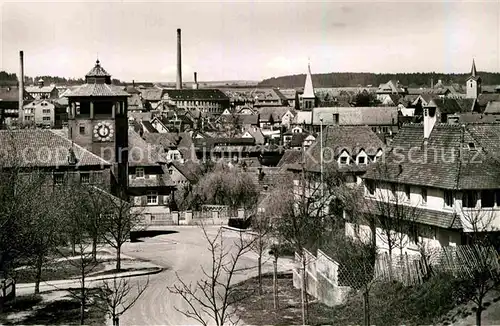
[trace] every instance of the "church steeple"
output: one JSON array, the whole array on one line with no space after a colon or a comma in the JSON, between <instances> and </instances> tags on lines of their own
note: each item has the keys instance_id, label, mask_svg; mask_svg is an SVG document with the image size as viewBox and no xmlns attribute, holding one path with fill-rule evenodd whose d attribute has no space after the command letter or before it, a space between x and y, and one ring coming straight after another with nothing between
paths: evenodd
<instances>
[{"instance_id":1,"label":"church steeple","mask_svg":"<svg viewBox=\"0 0 500 326\"><path fill-rule=\"evenodd\" d=\"M472 77L476 77L477 76L477 72L475 64L475 60L473 59L471 71L471 75Z\"/></svg>"},{"instance_id":2,"label":"church steeple","mask_svg":"<svg viewBox=\"0 0 500 326\"><path fill-rule=\"evenodd\" d=\"M467 78L466 85L466 98L477 99L479 94L481 94L481 82L482 82L481 78L477 73L475 62L473 58L471 70L471 75Z\"/></svg>"},{"instance_id":3,"label":"church steeple","mask_svg":"<svg viewBox=\"0 0 500 326\"><path fill-rule=\"evenodd\" d=\"M310 66L310 61L308 64L308 69L305 82L303 95L302 96L302 108L305 109L312 109L315 105L315 99L316 99L312 80L312 76Z\"/></svg>"}]
</instances>

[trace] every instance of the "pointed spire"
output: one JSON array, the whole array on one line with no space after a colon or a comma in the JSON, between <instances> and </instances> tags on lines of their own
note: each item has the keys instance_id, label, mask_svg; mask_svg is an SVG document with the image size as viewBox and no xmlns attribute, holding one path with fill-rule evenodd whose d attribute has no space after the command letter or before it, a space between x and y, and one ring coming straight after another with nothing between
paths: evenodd
<instances>
[{"instance_id":1,"label":"pointed spire","mask_svg":"<svg viewBox=\"0 0 500 326\"><path fill-rule=\"evenodd\" d=\"M312 81L312 76L310 66L310 60L308 63L308 72L307 72L305 84L304 89L303 98L315 98L314 89Z\"/></svg>"},{"instance_id":2,"label":"pointed spire","mask_svg":"<svg viewBox=\"0 0 500 326\"><path fill-rule=\"evenodd\" d=\"M475 60L473 59L471 71L471 75L472 77L476 77L477 73L476 67L475 64Z\"/></svg>"}]
</instances>

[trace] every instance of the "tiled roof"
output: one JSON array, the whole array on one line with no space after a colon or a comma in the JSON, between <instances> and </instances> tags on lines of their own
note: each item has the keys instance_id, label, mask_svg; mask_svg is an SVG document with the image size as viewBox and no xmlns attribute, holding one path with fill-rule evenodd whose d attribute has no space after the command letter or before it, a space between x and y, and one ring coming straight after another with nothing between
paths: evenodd
<instances>
[{"instance_id":1,"label":"tiled roof","mask_svg":"<svg viewBox=\"0 0 500 326\"><path fill-rule=\"evenodd\" d=\"M153 146L142 139L138 133L133 130L129 129L128 133L129 149L129 158L128 158L130 166L156 166L159 162L163 162L162 153L163 153L163 149L157 146Z\"/></svg>"},{"instance_id":2,"label":"tiled roof","mask_svg":"<svg viewBox=\"0 0 500 326\"><path fill-rule=\"evenodd\" d=\"M265 142L265 138L260 128L255 127L251 127L247 129L247 132L249 132L255 140L255 144L259 145L260 144L264 144Z\"/></svg>"},{"instance_id":3,"label":"tiled roof","mask_svg":"<svg viewBox=\"0 0 500 326\"><path fill-rule=\"evenodd\" d=\"M333 118L333 114L339 114L339 125L395 125L398 121L398 111L397 107L326 107L324 108L314 108L312 112L312 124L316 125L320 125L320 118L323 118L323 124L334 124Z\"/></svg>"},{"instance_id":4,"label":"tiled roof","mask_svg":"<svg viewBox=\"0 0 500 326\"><path fill-rule=\"evenodd\" d=\"M76 158L78 166L110 166L110 163L82 147L73 143L67 138L50 130L44 129L21 129L23 130L4 131L0 131L0 146L8 156L1 159L7 159L6 166L13 162L25 167L48 167L69 166L70 149L72 148Z\"/></svg>"},{"instance_id":5,"label":"tiled roof","mask_svg":"<svg viewBox=\"0 0 500 326\"><path fill-rule=\"evenodd\" d=\"M408 219L410 219L414 222L423 224L436 226L441 228L452 229L461 229L462 227L459 216L453 212L446 212L433 210L421 207L408 206ZM361 210L373 214L380 215L391 208L384 205L394 205L390 203L376 202L375 200L367 199L365 205L361 205ZM400 210L403 208L397 208Z\"/></svg>"},{"instance_id":6,"label":"tiled roof","mask_svg":"<svg viewBox=\"0 0 500 326\"><path fill-rule=\"evenodd\" d=\"M287 111L294 113L294 111L291 107L285 106L283 106L269 107L266 106L264 107L259 108L259 120L262 122L266 122L270 120L271 115L272 115L274 122L277 123L281 122L282 120L283 115L285 115Z\"/></svg>"},{"instance_id":7,"label":"tiled roof","mask_svg":"<svg viewBox=\"0 0 500 326\"><path fill-rule=\"evenodd\" d=\"M70 97L95 96L101 97L127 96L131 95L124 91L121 87L109 84L101 83L96 83L94 84L84 84L74 90L70 93L65 96Z\"/></svg>"},{"instance_id":8,"label":"tiled roof","mask_svg":"<svg viewBox=\"0 0 500 326\"><path fill-rule=\"evenodd\" d=\"M155 88L150 88L140 89L140 93L142 94L142 98L147 101L160 101L162 98L165 91L162 89L161 89L154 87Z\"/></svg>"},{"instance_id":9,"label":"tiled roof","mask_svg":"<svg viewBox=\"0 0 500 326\"><path fill-rule=\"evenodd\" d=\"M141 92L133 86L131 85L129 85L124 88L124 89L127 93L132 94L140 94Z\"/></svg>"},{"instance_id":10,"label":"tiled roof","mask_svg":"<svg viewBox=\"0 0 500 326\"><path fill-rule=\"evenodd\" d=\"M311 111L298 111L296 116L293 118L295 124L304 124L308 125L312 124L312 120L313 112Z\"/></svg>"},{"instance_id":11,"label":"tiled roof","mask_svg":"<svg viewBox=\"0 0 500 326\"><path fill-rule=\"evenodd\" d=\"M86 75L86 77L108 77L111 75L105 71L100 64L100 62L101 61L97 60L95 65Z\"/></svg>"},{"instance_id":12,"label":"tiled roof","mask_svg":"<svg viewBox=\"0 0 500 326\"><path fill-rule=\"evenodd\" d=\"M143 108L142 101L139 95L137 94L132 94L127 98L128 108L130 110L134 110L141 109Z\"/></svg>"},{"instance_id":13,"label":"tiled roof","mask_svg":"<svg viewBox=\"0 0 500 326\"><path fill-rule=\"evenodd\" d=\"M185 160L192 160L195 158L193 140L188 132L183 132L179 133L148 133L144 134L144 140L150 144L155 145L159 145L165 149L172 148L176 147L179 151Z\"/></svg>"},{"instance_id":14,"label":"tiled roof","mask_svg":"<svg viewBox=\"0 0 500 326\"><path fill-rule=\"evenodd\" d=\"M445 124L436 124L431 132L427 145L423 147L423 125L405 125L396 136L392 144L392 149L386 153L384 168L374 167L366 173L365 178L369 179L390 181L432 187L448 189L493 189L500 188L500 145L500 124L484 124L468 124L463 128L458 124L453 125Z\"/></svg>"},{"instance_id":15,"label":"tiled roof","mask_svg":"<svg viewBox=\"0 0 500 326\"><path fill-rule=\"evenodd\" d=\"M472 112L471 107L467 108L467 107L464 108L458 104L457 100L449 98L435 98L427 105L430 106L434 106L438 108L439 108L440 112L443 113L448 114L452 114L468 112Z\"/></svg>"},{"instance_id":16,"label":"tiled roof","mask_svg":"<svg viewBox=\"0 0 500 326\"><path fill-rule=\"evenodd\" d=\"M367 166L358 166L354 164L350 164L346 166L339 167L337 163L337 158L343 151L347 151L351 157L357 156L361 150L365 151L369 156L374 156L380 150L384 150L385 145L376 134L372 131L370 127L364 126L325 126L323 133L323 148L324 152L323 157L324 166L331 166L338 170L363 171L367 169ZM319 134L311 147L307 149L305 156L305 168L312 171L320 171L321 146L320 144L321 138Z\"/></svg>"},{"instance_id":17,"label":"tiled roof","mask_svg":"<svg viewBox=\"0 0 500 326\"><path fill-rule=\"evenodd\" d=\"M184 89L178 90L167 89L165 92L164 97L173 100L203 100L207 101L218 100L229 100L226 94L221 91L217 89Z\"/></svg>"},{"instance_id":18,"label":"tiled roof","mask_svg":"<svg viewBox=\"0 0 500 326\"><path fill-rule=\"evenodd\" d=\"M281 94L288 100L295 100L297 91L294 89L280 89Z\"/></svg>"},{"instance_id":19,"label":"tiled roof","mask_svg":"<svg viewBox=\"0 0 500 326\"><path fill-rule=\"evenodd\" d=\"M19 98L19 88L16 86L9 86L5 87L0 87L0 99L4 102L18 102ZM24 101L31 101L35 99L27 92L25 87L24 97Z\"/></svg>"},{"instance_id":20,"label":"tiled roof","mask_svg":"<svg viewBox=\"0 0 500 326\"><path fill-rule=\"evenodd\" d=\"M295 133L291 135L293 136L292 137L290 142L290 146L293 147L301 147L304 141L309 135L309 133Z\"/></svg>"},{"instance_id":21,"label":"tiled roof","mask_svg":"<svg viewBox=\"0 0 500 326\"><path fill-rule=\"evenodd\" d=\"M493 102L488 102L488 103L484 111L485 114L500 114L500 101L491 101Z\"/></svg>"},{"instance_id":22,"label":"tiled roof","mask_svg":"<svg viewBox=\"0 0 500 326\"><path fill-rule=\"evenodd\" d=\"M196 182L201 174L201 168L199 164L195 163L192 161L186 161L183 163L176 161L172 161L167 164L167 167L170 167L172 165L187 179L191 182Z\"/></svg>"},{"instance_id":23,"label":"tiled roof","mask_svg":"<svg viewBox=\"0 0 500 326\"><path fill-rule=\"evenodd\" d=\"M478 105L481 107L486 107L487 103L491 101L500 101L500 94L479 94L477 100Z\"/></svg>"},{"instance_id":24,"label":"tiled roof","mask_svg":"<svg viewBox=\"0 0 500 326\"><path fill-rule=\"evenodd\" d=\"M51 93L56 87L52 85L48 85L50 86L41 86L43 87L37 86L26 86L25 88L28 93Z\"/></svg>"},{"instance_id":25,"label":"tiled roof","mask_svg":"<svg viewBox=\"0 0 500 326\"><path fill-rule=\"evenodd\" d=\"M156 178L131 178L130 177L128 186L130 187L139 188L145 188L145 187L149 188L154 187L171 187L175 186L175 184L171 179L169 175L169 174L164 171L164 173L159 175L158 174Z\"/></svg>"},{"instance_id":26,"label":"tiled roof","mask_svg":"<svg viewBox=\"0 0 500 326\"><path fill-rule=\"evenodd\" d=\"M277 167L281 167L286 168L288 165L293 164L298 164L301 162L302 158L302 154L303 154L301 150L291 149L289 150L285 150L284 154L283 155L277 165Z\"/></svg>"},{"instance_id":27,"label":"tiled roof","mask_svg":"<svg viewBox=\"0 0 500 326\"><path fill-rule=\"evenodd\" d=\"M147 131L147 132L152 133L158 133L158 132L153 126L150 121L143 120L142 122L141 120L141 123Z\"/></svg>"}]
</instances>

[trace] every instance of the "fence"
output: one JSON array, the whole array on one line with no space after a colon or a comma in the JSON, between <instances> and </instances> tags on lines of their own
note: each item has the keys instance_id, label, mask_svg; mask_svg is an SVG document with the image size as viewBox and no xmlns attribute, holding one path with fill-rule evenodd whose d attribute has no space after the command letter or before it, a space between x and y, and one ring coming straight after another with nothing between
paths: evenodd
<instances>
[{"instance_id":1,"label":"fence","mask_svg":"<svg viewBox=\"0 0 500 326\"><path fill-rule=\"evenodd\" d=\"M340 286L338 280L339 264L332 259L319 249L316 256L304 249L303 250L306 268L306 292L320 301L329 306L335 306L343 303L351 289L349 286ZM293 283L295 288L302 289L302 276L303 264L302 257L297 253L295 253L295 266L293 270Z\"/></svg>"},{"instance_id":2,"label":"fence","mask_svg":"<svg viewBox=\"0 0 500 326\"><path fill-rule=\"evenodd\" d=\"M148 213L142 214L143 222L141 223L141 227L156 227L176 225L190 225L199 223L220 225L227 224L228 220L227 214L227 210L222 213L216 210L214 211L207 210L203 211L184 211L178 212L176 211L168 213Z\"/></svg>"},{"instance_id":3,"label":"fence","mask_svg":"<svg viewBox=\"0 0 500 326\"><path fill-rule=\"evenodd\" d=\"M417 257L406 255L393 255L391 258L387 253L379 255L376 262L374 275L375 279L385 281L398 281L406 285L412 285L421 283L428 277L434 273L447 273L456 277L464 278L471 277L475 271L487 269L492 270L500 270L497 251L492 247L487 247L476 245L465 245L461 246L452 246L428 249L424 254Z\"/></svg>"}]
</instances>

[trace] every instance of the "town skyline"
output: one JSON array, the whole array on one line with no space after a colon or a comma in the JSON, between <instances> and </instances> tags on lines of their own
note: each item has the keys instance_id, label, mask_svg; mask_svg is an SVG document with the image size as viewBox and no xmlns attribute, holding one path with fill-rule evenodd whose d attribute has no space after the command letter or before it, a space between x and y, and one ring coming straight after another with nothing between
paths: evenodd
<instances>
[{"instance_id":1,"label":"town skyline","mask_svg":"<svg viewBox=\"0 0 500 326\"><path fill-rule=\"evenodd\" d=\"M184 82L192 81L193 72L197 70L200 81L251 80L305 73L310 60L312 73L347 72L399 73L412 72L424 72L461 73L468 72L473 57L480 71L500 72L500 3L491 1L477 2L374 3L344 2L332 3L235 3L223 2L216 4L149 3L143 4L120 2L79 3L75 2L53 3L17 3L5 2L1 4L1 71L18 72L17 52L22 49L26 55L26 75L55 75L63 77L82 78L88 66L98 58L119 80L144 80L156 82L169 82L175 80L176 27L182 29L183 70ZM275 15L276 11L282 11L285 15ZM176 15L165 15L173 10Z\"/></svg>"}]
</instances>

